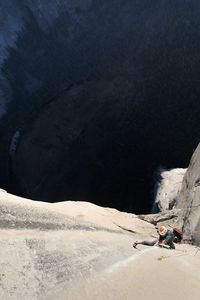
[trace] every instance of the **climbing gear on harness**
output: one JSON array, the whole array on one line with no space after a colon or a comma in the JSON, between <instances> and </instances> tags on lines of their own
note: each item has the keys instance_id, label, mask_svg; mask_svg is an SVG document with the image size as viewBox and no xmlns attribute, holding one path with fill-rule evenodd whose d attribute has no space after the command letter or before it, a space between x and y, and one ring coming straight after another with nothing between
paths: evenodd
<instances>
[{"instance_id":1,"label":"climbing gear on harness","mask_svg":"<svg viewBox=\"0 0 200 300\"><path fill-rule=\"evenodd\" d=\"M175 228L172 226L168 224L168 226L172 228L173 230L174 238L174 242L180 244L183 238L183 232L182 232L176 228Z\"/></svg>"}]
</instances>

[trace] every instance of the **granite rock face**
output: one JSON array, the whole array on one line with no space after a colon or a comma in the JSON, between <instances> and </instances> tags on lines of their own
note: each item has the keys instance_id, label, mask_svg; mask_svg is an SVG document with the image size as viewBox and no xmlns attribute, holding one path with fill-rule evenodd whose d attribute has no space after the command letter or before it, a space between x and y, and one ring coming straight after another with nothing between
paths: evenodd
<instances>
[{"instance_id":1,"label":"granite rock face","mask_svg":"<svg viewBox=\"0 0 200 300\"><path fill-rule=\"evenodd\" d=\"M158 207L161 211L161 213L148 215L141 215L140 218L153 224L158 225L164 224L167 225L170 218L172 222L170 225L178 228L183 231L184 235L183 236L185 242L193 243L200 246L200 192L199 188L200 176L200 144L199 144L192 156L188 169L183 169L161 170L158 174L157 179L159 179L155 187L155 202L152 211L153 211Z\"/></svg>"},{"instance_id":2,"label":"granite rock face","mask_svg":"<svg viewBox=\"0 0 200 300\"><path fill-rule=\"evenodd\" d=\"M0 191L0 294L0 298L10 300L27 299L32 300L55 299L59 299L58 294L62 291L70 290L74 286L101 271L107 268L111 265L132 255L133 252L132 243L134 239L143 238L150 238L154 239L157 236L155 226L139 219L136 215L122 213L115 209L103 208L90 203L82 202L66 202L54 204L33 201L14 196L10 194Z\"/></svg>"},{"instance_id":3,"label":"granite rock face","mask_svg":"<svg viewBox=\"0 0 200 300\"><path fill-rule=\"evenodd\" d=\"M172 296L170 286L173 290L173 297L178 300L182 299L183 295L180 290L184 293L184 298L189 300L192 294L193 300L198 300L200 290L199 283L200 253L196 247L185 245L177 246L178 251L138 245L137 250L131 246L135 240L154 240L158 237L155 224L147 215L142 219L135 215L121 212L115 209L100 207L87 202L65 202L53 204L33 201L19 197L0 191L0 298L8 300L26 299L31 300L79 300L105 299L118 300L125 299L129 300L133 299L133 295L142 300L150 299L159 300L161 295L156 292L159 284L160 290L168 299ZM175 220L178 215L178 209L172 217L172 211L168 211L168 215L157 216L157 221L163 222L168 218L168 222ZM167 285L163 285L163 263L164 265ZM177 280L178 277L187 280L187 286L182 284L182 280Z\"/></svg>"},{"instance_id":4,"label":"granite rock face","mask_svg":"<svg viewBox=\"0 0 200 300\"><path fill-rule=\"evenodd\" d=\"M157 207L159 211L170 210L176 205L176 201L177 195L179 192L182 186L183 178L187 169L183 169L179 168L168 170L162 168L157 171L156 178L157 181L154 189L155 197L154 206L152 210L154 211Z\"/></svg>"},{"instance_id":5,"label":"granite rock face","mask_svg":"<svg viewBox=\"0 0 200 300\"><path fill-rule=\"evenodd\" d=\"M179 208L183 211L183 222L184 238L188 241L200 245L200 144L199 144L192 157L188 168L183 180L183 184L176 201L177 203L176 207Z\"/></svg>"},{"instance_id":6,"label":"granite rock face","mask_svg":"<svg viewBox=\"0 0 200 300\"><path fill-rule=\"evenodd\" d=\"M140 215L138 216L140 219L150 223L154 225L158 228L161 226L166 226L168 229L168 225L172 226L178 229L182 229L183 223L183 216L182 211L181 209L177 209L173 208L175 209L163 211L159 213L155 214Z\"/></svg>"}]
</instances>

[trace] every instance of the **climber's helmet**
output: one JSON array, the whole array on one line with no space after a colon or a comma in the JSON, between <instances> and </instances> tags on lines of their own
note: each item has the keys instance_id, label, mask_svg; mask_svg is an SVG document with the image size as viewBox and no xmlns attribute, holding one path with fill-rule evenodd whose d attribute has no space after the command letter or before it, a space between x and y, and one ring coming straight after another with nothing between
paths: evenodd
<instances>
[{"instance_id":1,"label":"climber's helmet","mask_svg":"<svg viewBox=\"0 0 200 300\"><path fill-rule=\"evenodd\" d=\"M159 229L159 233L161 236L165 236L167 233L167 228L165 226L161 226Z\"/></svg>"}]
</instances>

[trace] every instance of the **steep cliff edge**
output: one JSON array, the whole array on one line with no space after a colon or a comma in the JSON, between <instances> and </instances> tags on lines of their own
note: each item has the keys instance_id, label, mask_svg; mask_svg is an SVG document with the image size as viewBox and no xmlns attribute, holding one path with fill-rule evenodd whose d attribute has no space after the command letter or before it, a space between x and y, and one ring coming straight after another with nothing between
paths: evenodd
<instances>
[{"instance_id":1,"label":"steep cliff edge","mask_svg":"<svg viewBox=\"0 0 200 300\"><path fill-rule=\"evenodd\" d=\"M25 199L0 191L0 265L1 269L0 274L0 299L12 299L16 300L21 299L38 300L49 299L53 294L55 299L59 299L58 292L69 290L74 286L101 271L120 260L126 259L134 252L132 246L133 239L144 238L156 238L156 231L154 226L137 218L138 216L120 212L114 209L99 207L91 203L77 202L66 202L54 204L33 201Z\"/></svg>"},{"instance_id":2,"label":"steep cliff edge","mask_svg":"<svg viewBox=\"0 0 200 300\"><path fill-rule=\"evenodd\" d=\"M0 186L14 193L28 198L45 201L80 200L92 201L97 204L137 213L146 213L150 211L152 202L152 174L161 163L167 168L188 166L191 151L198 144L200 128L199 121L200 107L199 103L200 87L199 82L200 24L199 15L200 3L196 1L159 1L101 0L60 0L14 1L1 1L2 23L0 33L1 52L0 57L0 144Z\"/></svg>"},{"instance_id":3,"label":"steep cliff edge","mask_svg":"<svg viewBox=\"0 0 200 300\"><path fill-rule=\"evenodd\" d=\"M160 223L168 224L168 220L170 219L174 226L182 230L184 234L183 237L185 242L193 243L200 246L200 173L200 143L191 157L189 167L186 169L179 169L165 170L161 169L157 176L158 181L155 186L155 201L152 212L159 208L160 213L148 215L141 215L140 218L151 223L159 226Z\"/></svg>"},{"instance_id":4,"label":"steep cliff edge","mask_svg":"<svg viewBox=\"0 0 200 300\"><path fill-rule=\"evenodd\" d=\"M177 208L181 208L183 212L183 224L184 238L186 241L194 243L200 245L200 144L199 144L192 157L188 168L183 180L182 188L178 194L176 201L177 203Z\"/></svg>"},{"instance_id":5,"label":"steep cliff edge","mask_svg":"<svg viewBox=\"0 0 200 300\"><path fill-rule=\"evenodd\" d=\"M175 250L160 249L156 247L147 247L140 245L137 250L131 246L133 242L140 239L154 239L158 236L154 225L139 219L136 215L121 212L115 209L101 207L85 202L65 202L53 204L33 201L25 199L0 191L0 298L11 300L25 299L34 300L60 300L64 299L75 300L82 299L89 300L93 299L128 300L133 299L133 294L138 299L144 300L149 299L160 300L160 292L164 295L163 299L174 298L178 300L185 299L191 299L198 300L200 291L199 283L200 273L200 251L193 246L185 245L177 246ZM183 285L183 280L187 280L187 285ZM158 294L158 284L161 288Z\"/></svg>"}]
</instances>

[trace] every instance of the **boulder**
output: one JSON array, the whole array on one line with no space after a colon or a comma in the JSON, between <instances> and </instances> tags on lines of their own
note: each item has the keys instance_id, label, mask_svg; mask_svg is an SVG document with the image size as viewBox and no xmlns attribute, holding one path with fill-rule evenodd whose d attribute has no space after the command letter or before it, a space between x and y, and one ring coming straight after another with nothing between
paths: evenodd
<instances>
[{"instance_id":1,"label":"boulder","mask_svg":"<svg viewBox=\"0 0 200 300\"><path fill-rule=\"evenodd\" d=\"M180 209L174 209L172 210L168 210L160 212L161 213L154 214L140 215L138 216L140 219L150 223L154 225L158 228L159 226L163 225L169 228L170 230L170 228L168 225L172 226L178 229L182 229L183 223L182 210Z\"/></svg>"}]
</instances>

